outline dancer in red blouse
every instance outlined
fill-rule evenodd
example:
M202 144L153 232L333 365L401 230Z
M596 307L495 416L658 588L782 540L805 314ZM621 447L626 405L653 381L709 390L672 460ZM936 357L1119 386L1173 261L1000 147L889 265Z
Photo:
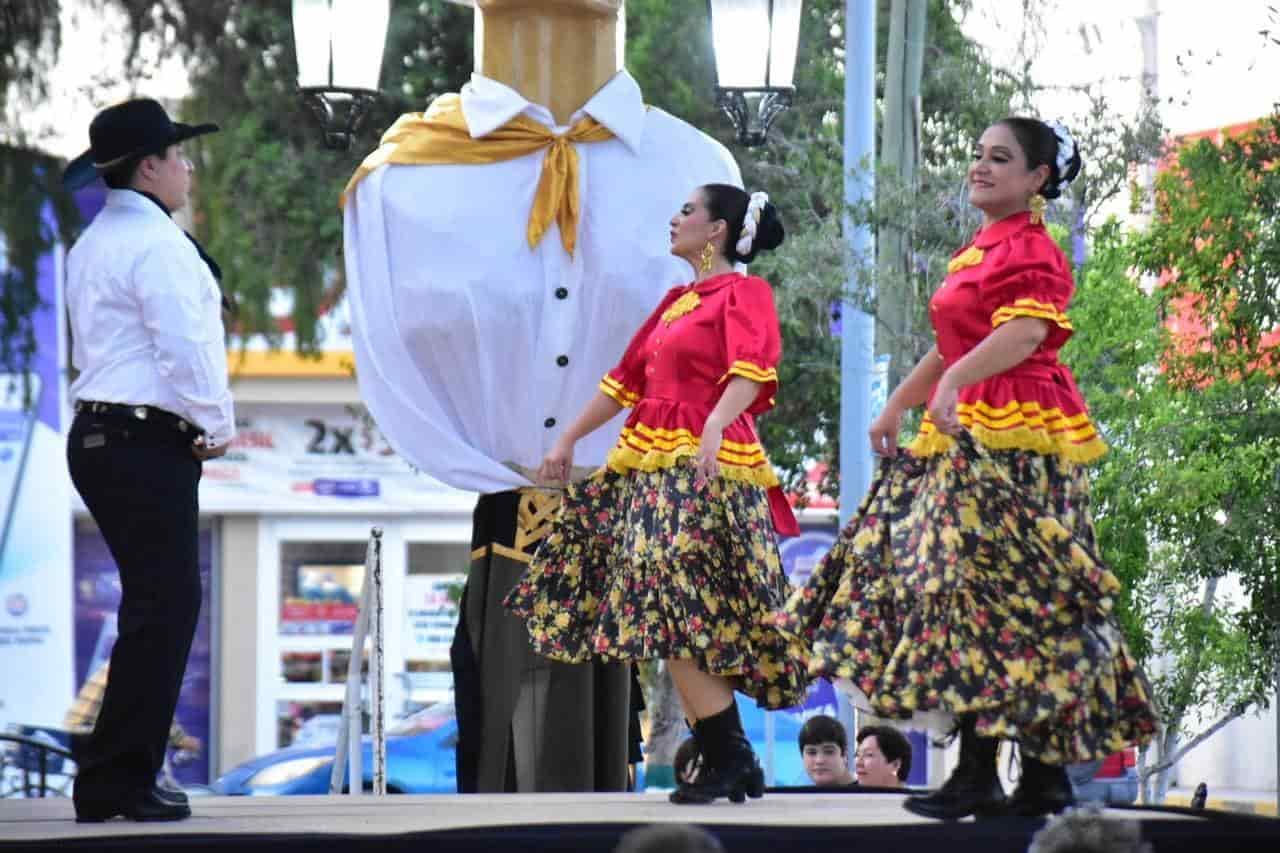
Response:
M608 422L626 406L633 409L604 468L584 482L569 485L561 513L519 585L508 595L507 607L525 619L536 651L559 661L662 659L667 662L704 761L696 782L680 784L671 801L702 804L724 796L738 802L762 794L763 775L742 729L732 690L739 689L767 708L791 707L802 701L807 683L801 662L772 619L790 592L777 550L776 533L799 532L755 430L754 416L773 407L782 344L770 286L761 278L739 274L733 268L782 243L783 227L766 195L719 184L700 187L671 221L672 253L689 260L698 274L693 282L670 291L632 339L617 366L602 379L599 392L549 452L539 473L543 482L564 482L570 470L576 441Z
M1082 166L1079 154L1067 130L1028 118L1009 118L987 129L977 144L969 174L970 199L985 219L973 241L955 254L929 308L937 343L890 397L870 431L872 449L885 457L861 507L804 588L793 595L778 623L796 640L811 643L810 674L839 680L858 704L883 717L952 724L961 739L960 763L939 792L906 800L909 810L936 819L1002 813L1030 816L1063 809L1074 801L1063 764L1095 759L1151 738L1156 722L1148 686L1111 615L1119 583L1098 558L1084 465L1106 452L1071 373L1057 354L1074 330L1066 312L1074 288L1067 260L1042 223L1045 199L1057 197ZM995 769L999 738L1018 742L1023 769L1015 794L1007 802ZM928 405L919 433L904 453L897 451L898 433L906 410Z

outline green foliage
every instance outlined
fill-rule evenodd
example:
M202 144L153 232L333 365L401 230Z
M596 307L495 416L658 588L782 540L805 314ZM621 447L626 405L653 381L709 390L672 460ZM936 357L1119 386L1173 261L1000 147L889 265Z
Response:
M61 37L57 0L6 0L0 7L0 116L4 115L7 97L11 86L34 97L43 97L47 92L46 76L57 53Z
M62 190L60 179L62 167L55 159L31 150L0 145L0 186L6 188L0 206L0 372L23 372L29 364L35 349L32 315L39 306L36 277L38 261L60 241L67 244L78 221L78 214L69 195ZM54 225L52 231L42 217L47 206L52 210Z
M1157 214L1145 231L1124 234L1112 223L1096 232L1090 261L1077 276L1078 288L1071 314L1079 333L1064 349L1112 452L1095 469L1095 510L1102 554L1126 585L1118 612L1136 653L1148 663L1165 730L1161 760L1211 718L1227 716L1267 702L1280 662L1280 540L1275 521L1280 503L1280 399L1277 386L1276 258L1280 257L1280 238L1270 221L1277 201L1275 117L1247 137L1218 146L1202 142L1182 149L1173 167L1157 179Z

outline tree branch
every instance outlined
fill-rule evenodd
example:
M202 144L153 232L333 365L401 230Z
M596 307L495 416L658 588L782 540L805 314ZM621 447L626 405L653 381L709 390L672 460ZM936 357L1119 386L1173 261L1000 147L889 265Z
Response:
M1174 766L1189 752L1235 719L1242 716L1249 705L1238 705L1207 729L1192 739L1179 749L1171 756L1163 759L1156 764L1141 771L1141 777L1144 781L1149 777Z

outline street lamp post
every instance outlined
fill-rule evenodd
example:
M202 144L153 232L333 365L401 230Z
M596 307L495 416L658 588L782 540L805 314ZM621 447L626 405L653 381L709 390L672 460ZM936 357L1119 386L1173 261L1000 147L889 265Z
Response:
M708 0L717 73L716 103L729 117L735 127L738 143L748 147L764 144L773 119L791 105L794 91L793 78L796 61L801 17L801 0Z
M337 150L347 150L367 111L379 96L378 84L389 19L390 0L293 0L292 16L300 93L322 127L326 147Z

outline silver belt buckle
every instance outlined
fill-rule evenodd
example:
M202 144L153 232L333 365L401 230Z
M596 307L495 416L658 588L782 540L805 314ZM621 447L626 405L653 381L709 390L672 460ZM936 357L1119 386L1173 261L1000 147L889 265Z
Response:
M149 415L145 406L137 406L132 411L135 418L139 420L145 421Z

